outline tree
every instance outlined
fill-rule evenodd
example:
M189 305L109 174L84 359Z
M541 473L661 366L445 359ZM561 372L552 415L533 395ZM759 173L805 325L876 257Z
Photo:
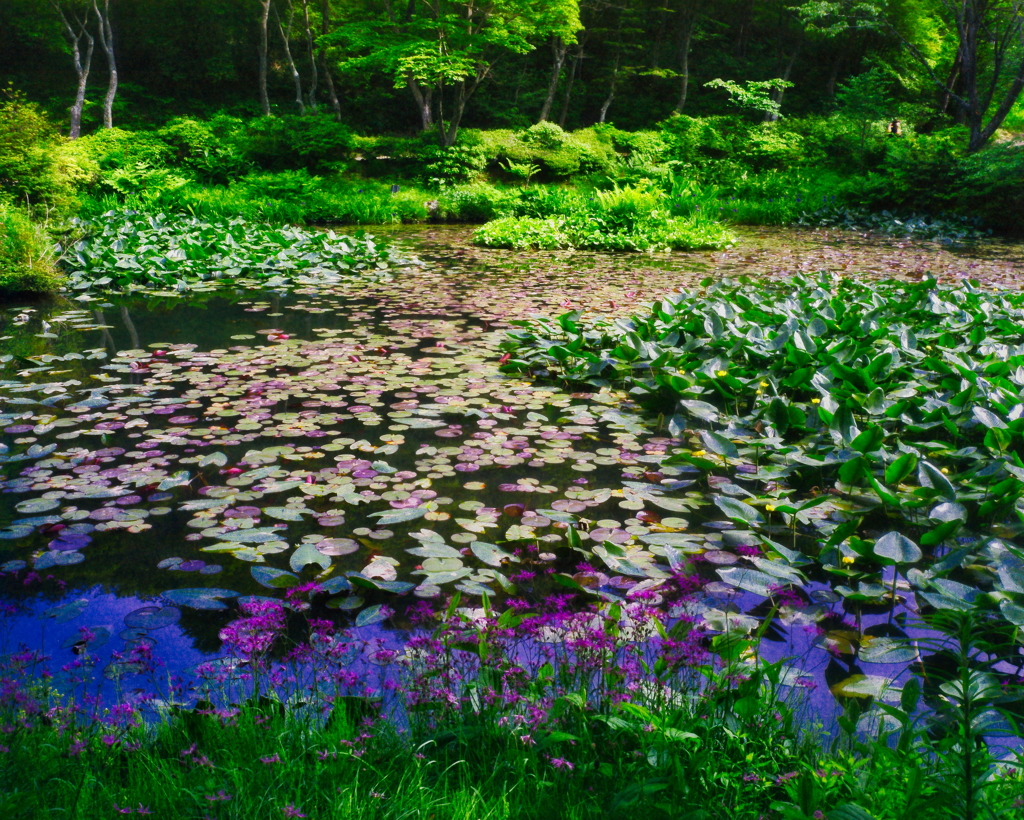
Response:
M386 70L397 88L408 87L415 97L424 129L431 127L436 107L439 141L446 147L454 144L469 100L490 75L501 58L510 54L524 54L534 49L537 41L555 37L572 44L580 27L578 0L493 0L484 4L473 0L410 0L400 11L388 0L382 15L375 3L355 14L329 41L345 45L350 55L343 65L347 69L372 67ZM444 108L446 97L450 106L447 119Z
M97 0L93 0L92 6L97 18L97 26L100 44L105 56L109 73L108 86L103 105L103 120L105 128L113 128L113 106L118 87L118 73L114 47L113 34L111 23L110 0L104 0L101 7Z
M88 29L91 9L87 6L81 7L72 3L65 4L59 0L50 0L52 6L59 16L64 34L71 51L77 79L77 85L74 101L70 109L70 121L69 138L76 139L80 136L82 115L95 42Z
M946 31L956 38L955 60L950 70L943 71L931 50L917 36L917 30L904 24L910 4L903 0L884 0L874 3L840 0L812 3L814 16L826 25L838 18L845 18L850 24L869 25L883 29L899 39L908 53L939 90L943 98L955 104L969 130L968 150L973 152L984 146L1003 122L1024 89L1024 2L1020 0L931 0L930 12Z
M258 48L259 60L259 68L258 87L262 116L270 116L271 112L268 93L268 22L271 9L271 0L258 0L261 9Z

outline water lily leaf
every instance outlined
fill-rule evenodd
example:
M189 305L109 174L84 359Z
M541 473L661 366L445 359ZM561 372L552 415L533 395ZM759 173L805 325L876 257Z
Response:
M299 546L291 555L289 559L289 565L293 571L299 572L306 566L310 564L316 564L324 570L331 566L331 557L318 550L316 545L312 543L306 543Z
M401 510L389 510L370 514L370 517L375 517L379 519L377 524L382 526L414 520L425 515L428 510L425 506Z
M261 511L272 518L285 521L302 521L302 514L312 512L304 509L298 509L290 507L266 507Z
M415 556L427 558L454 559L461 559L462 555L460 551L444 544L441 542L426 542L424 546L407 549L407 552Z
M35 570L40 570L56 566L67 566L81 563L86 559L83 553L75 551L58 551L54 550L45 552L35 559L33 566Z
M861 641L858 660L868 663L903 664L910 663L917 659L918 655L917 649L908 640L900 638L874 637L865 636Z
M253 566L250 571L253 578L261 585L268 588L286 589L296 586L300 584L300 579L292 573L282 570L261 566Z
M180 486L186 485L190 483L190 473L187 471L179 471L168 478L161 481L158 485L158 490L165 491Z
M222 467L228 463L228 456L221 452L214 452L205 456L199 461L198 465L200 468L209 466Z
M390 609L384 605L380 604L368 608L361 611L356 618L355 624L358 628L382 622L390 615Z
M13 540L22 538L32 534L35 528L29 525L14 525L0 530L0 539L5 540Z
M172 606L147 606L135 610L125 616L124 622L127 627L149 631L166 627L177 623L181 617L181 610Z
M355 540L346 538L325 538L315 542L315 546L318 552L326 556L341 556L351 554L358 551L362 546Z
M257 543L273 541L280 539L282 530L275 530L264 528L253 528L251 529L243 529L220 533L215 536L226 542Z
M764 597L769 597L772 593L769 587L775 587L779 585L779 578L753 569L733 567L723 569L716 569L717 573L725 583Z
M166 591L161 596L175 604L196 609L211 610L227 609L227 605L218 599L236 597L238 593L230 590L211 588L188 588Z
M18 512L31 514L36 513L45 512L59 507L61 502L57 499L38 498L22 501L15 505L15 508Z
M479 541L475 541L470 544L470 548L474 554L482 561L487 564L494 567L499 567L506 563L520 560L516 556L501 549L495 545L485 542Z
M73 635L63 641L61 647L65 649L79 648L82 649L94 649L107 643L110 637L110 631L106 627L100 626L92 626L88 631L93 635L87 640L80 635Z
M81 615L90 602L86 599L78 599L48 609L43 612L43 617L54 618L57 623L64 623Z
M880 676L869 676L861 674L856 674L850 676L829 688L835 696L864 698L879 697L891 693L898 693L898 689L893 688L891 680Z

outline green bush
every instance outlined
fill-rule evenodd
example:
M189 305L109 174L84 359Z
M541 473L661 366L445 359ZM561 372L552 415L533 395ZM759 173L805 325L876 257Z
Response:
M470 222L486 222L494 219L506 210L515 209L520 193L517 189L503 190L489 184L475 183L470 185L452 187L442 192L438 198L438 216L443 219Z
M56 126L36 104L26 102L17 95L0 104L0 194L24 203L30 207L65 215L75 207L77 189L94 177L95 167L77 146L59 135Z
M647 187L625 187L595 192L593 196L581 202L574 202L559 212L524 216L508 216L489 223L475 233L474 242L492 247L555 249L570 247L579 249L636 251L669 248L687 250L720 248L732 243L732 238L720 223L697 213L685 219L670 216L670 200L663 192Z
M173 119L157 133L172 148L174 161L183 168L194 173L203 181L216 184L224 184L247 173L252 167L252 162L247 156L239 138L243 127L241 120L223 115L219 115L207 121L186 117Z
M239 144L245 157L258 168L265 170L306 169L315 172L339 170L346 166L353 144L352 134L348 128L326 115L308 115L304 116L262 117L248 121L243 132L239 136Z
M500 165L510 160L514 163L534 164L541 168L541 179L562 179L578 174L587 174L613 171L618 158L610 142L599 138L593 131L567 132L554 123L542 122L520 131L505 130L477 131L465 130L462 139L466 144L478 147L487 158L490 171L500 173Z
M33 223L26 214L14 207L0 202L0 294L55 292L59 289L62 279L54 264L55 258L52 241L41 227Z

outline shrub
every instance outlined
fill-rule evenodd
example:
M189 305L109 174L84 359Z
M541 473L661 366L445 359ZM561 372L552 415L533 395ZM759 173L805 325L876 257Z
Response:
M517 191L504 191L488 184L476 183L471 185L452 187L442 192L438 198L439 210L438 215L444 219L472 222L486 222L496 218L501 212L510 208L514 209L519 198Z
M317 172L341 169L347 162L353 146L352 134L348 128L326 115L307 115L309 116L263 117L247 121L244 132L239 135L239 145L247 159L257 167L265 170L306 169Z
M473 242L487 247L506 248L518 250L530 249L551 250L569 248L574 246L567 232L566 219L559 217L540 218L532 217L504 217L487 223L474 233Z
M100 129L94 133L80 138L77 142L80 149L103 171L134 166L140 162L152 167L167 166L174 158L175 151L157 132L137 131L130 131L119 128Z
M627 187L597 192L591 198L558 213L537 216L507 217L489 223L475 233L474 241L481 245L520 249L530 247L545 249L572 247L581 249L634 251L671 248L688 250L722 248L733 240L720 224L698 215L685 219L671 217L667 198L664 193L650 188Z
M52 242L40 226L33 223L26 214L14 207L0 202L0 294L9 294L31 292L38 293L53 292L59 289L62 278L54 266L55 255Z
M203 121L191 118L175 118L157 133L172 148L176 162L197 175L201 180L216 184L224 184L247 173L253 167L238 139L243 126L242 120L223 115L219 115L208 121Z
M76 189L91 177L90 163L70 142L60 136L54 123L33 103L28 103L16 95L0 105L0 193L24 202L30 207L43 206L47 210L65 213L74 207Z
M479 146L465 145L456 145L450 147L433 149L427 156L428 161L425 167L424 182L438 187L468 182L478 175L487 165L487 159Z

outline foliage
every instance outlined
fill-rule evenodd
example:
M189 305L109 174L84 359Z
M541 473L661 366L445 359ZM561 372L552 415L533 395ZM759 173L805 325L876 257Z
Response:
M415 608L415 631L396 648L368 646L357 628L344 629L309 614L309 607L325 590L312 583L292 591L285 605L269 599L250 599L220 632L228 653L222 662L201 663L187 701L166 702L158 685L152 644L144 641L123 656L112 676L149 686L119 687L116 703L88 695L99 635L86 628L76 644L79 659L63 693L41 678L46 671L37 652L26 651L4 656L0 713L8 726L0 770L12 789L4 796L6 816L34 818L57 807L78 818L111 812L187 816L198 812L253 816L377 818L439 813L508 818L674 816L679 812L709 820L754 820L772 808L788 818L861 817L894 820L925 809L934 820L958 817L964 796L942 801L946 771L908 743L861 742L857 754L825 751L799 733L800 695L784 698L786 666L756 658L760 635L745 637L728 629L715 635L685 616L668 625L642 600L572 611L555 596L521 612L462 607L456 595L441 612L426 604ZM985 783L977 771L983 806L1009 810L1021 784L1019 774ZM352 681L350 666L370 659L382 677L374 686Z
M0 294L7 296L18 293L40 293L53 292L60 286L62 278L55 266L55 255L52 241L41 227L33 223L27 215L17 208L0 201Z
M967 600L1013 628L1020 625L1024 590L1020 549L1007 541L1020 531L1016 508L1024 493L1024 467L1019 454L1024 394L1021 350L1024 297L1019 291L988 292L968 282L951 288L934 282L863 282L825 275L783 283L707 282L706 293L680 293L653 305L649 314L585 327L573 313L559 318L559 329L527 321L506 348L512 356L505 369L599 384L620 380L635 399L674 415L669 428L696 443L662 460L704 477L723 475L753 486L735 498L713 498L726 514L752 528L761 544L779 549L766 528L774 516L791 530L789 561L811 563L842 583L835 588L850 612L867 605L891 611L900 574L920 600L939 610L963 610L965 567L988 566L989 578ZM855 657L864 649L850 642L838 651ZM837 512L836 518L808 512L817 507ZM895 566L885 586L882 571Z
M69 248L65 261L72 290L153 288L180 292L201 283L254 281L266 286L283 286L294 282L337 281L342 277L378 275L386 270L392 254L368 235L339 236L331 232L311 232L296 228L253 225L241 219L208 222L198 218L186 219L126 211L108 213L94 220L75 220L74 227L85 236Z
M14 95L0 104L0 194L19 200L31 207L65 213L73 206L76 187L88 178L91 170L74 149L58 136L55 126L37 104L27 102L19 95Z
M894 236L933 240L946 244L960 244L979 241L991 234L980 228L980 220L963 217L956 219L933 218L920 215L898 216L887 211L878 213L832 205L826 205L813 212L803 214L796 224L811 227L824 227L861 232L867 231Z
M707 88L721 88L728 93L730 103L738 107L756 113L771 115L778 117L782 105L770 95L775 92L792 87L794 83L781 79L775 79L764 81L757 81L749 80L742 84L731 80L724 80L717 78L704 84Z
M664 194L647 187L627 187L598 192L580 205L534 216L509 216L489 223L475 233L474 242L491 247L506 247L518 249L533 247L544 249L567 248L632 251L667 248L685 250L720 248L730 244L732 239L722 227L708 219L698 216L686 220L672 217ZM516 210L523 210L526 202L521 200Z

